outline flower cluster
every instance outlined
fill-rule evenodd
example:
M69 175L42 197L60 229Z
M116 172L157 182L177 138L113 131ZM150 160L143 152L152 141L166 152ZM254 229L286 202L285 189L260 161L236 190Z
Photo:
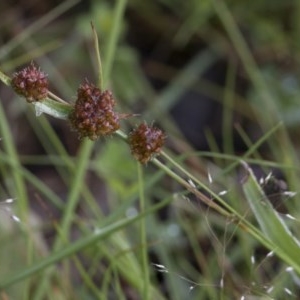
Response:
M91 83L86 81L80 85L77 91L77 99L68 117L72 128L77 132L80 138L87 137L93 141L102 136L111 135L120 128L120 120L133 115L127 114L119 114L114 110L116 102L110 90L103 91ZM144 122L139 125L129 134L128 139L129 146L132 154L139 162L144 164L148 162L151 158L160 153L166 138L165 134L159 129L153 126L149 126ZM48 84L47 75L31 63L28 67L14 74L11 81L11 85L16 92L27 99L29 103L40 101L47 97L48 93Z
M46 74L39 69L32 63L29 66L18 72L13 75L11 83L12 87L16 93L26 98L29 103L39 101L47 97L48 89L48 79Z
M160 129L153 126L149 126L144 122L134 129L129 135L128 140L132 155L140 162L144 164L148 162L152 157L160 153L166 137L165 135Z
M107 90L102 92L102 91L91 83L86 82L78 88L77 97L74 108L70 114L69 118L72 128L76 130L81 138L86 137L90 138L91 140L95 140L99 137L109 135L111 134L120 128L120 117L118 113L114 111L115 101L111 92Z

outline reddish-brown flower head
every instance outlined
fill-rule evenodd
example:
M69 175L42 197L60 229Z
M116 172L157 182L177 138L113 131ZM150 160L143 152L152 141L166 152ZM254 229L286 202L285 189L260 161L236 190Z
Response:
M77 99L74 108L69 117L72 127L78 132L80 137L88 137L92 140L96 140L100 136L105 136L111 134L120 128L119 120L120 121L119 114L114 111L115 101L111 92L109 91L102 91L93 84L86 82L78 88L77 95Z
M15 92L24 97L25 97L28 102L34 102L39 101L47 97L48 89L48 79L46 74L39 69L32 63L29 66L18 72L13 75L11 83L13 88Z
M144 164L148 162L152 157L160 153L166 138L165 134L158 128L152 126L148 126L145 122L142 123L129 134L128 140L132 155L140 162Z

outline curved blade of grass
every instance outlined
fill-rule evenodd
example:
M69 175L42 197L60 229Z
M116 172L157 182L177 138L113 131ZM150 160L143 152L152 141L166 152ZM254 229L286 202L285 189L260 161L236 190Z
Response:
M2 105L0 101L0 134L2 141L3 148L4 148L6 153L11 159L11 166L10 164L13 180L14 178L14 185L15 191L11 190L12 195L18 199L18 205L20 210L21 218L25 218L28 207L28 201L26 189L24 179L20 172L21 165L20 161L9 124L9 120L6 118L6 114Z
M300 274L300 243L292 234L280 216L267 199L262 189L249 166L245 163L243 163L248 173L248 177L246 181L243 185L243 189L251 209L254 214L261 229L264 234L266 239L270 240L274 245L274 249L270 249L278 254L287 264L291 266Z
M105 56L103 70L104 70L103 77L101 80L101 84L103 88L108 85L107 83L109 79L111 74L116 52L118 42L120 37L122 26L122 19L126 8L127 2L127 0L119 0L116 4L114 10L114 20L111 33L110 38L108 41L107 48L105 52L106 54ZM99 52L95 54L99 54L101 52Z

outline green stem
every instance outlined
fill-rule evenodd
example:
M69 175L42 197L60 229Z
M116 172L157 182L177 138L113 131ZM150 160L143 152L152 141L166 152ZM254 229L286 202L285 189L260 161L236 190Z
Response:
M115 56L117 45L121 31L122 27L123 14L124 14L125 9L127 1L125 0L118 0L118 3L116 4L114 16L113 15L114 21L112 31L110 37L107 48L105 53L106 55L104 63L104 78L102 79L106 82L103 82L104 86L107 86L107 81L110 76Z
M142 263L144 280L143 299L148 300L149 298L149 286L150 282L149 273L149 265L147 249L146 225L146 217L142 219L141 218L140 225L141 234L142 256ZM145 197L144 193L143 176L143 170L141 164L137 163L138 171L139 193L139 201L141 214L145 212Z
M98 86L100 89L101 91L103 88L103 74L101 58L99 44L98 36L94 26L92 22L91 21L92 32L93 30L94 44L96 54L96 58L98 67Z
M58 102L68 105L70 105L68 102L62 99L53 93L49 91L48 92L48 97L49 97L57 101Z
M240 57L247 72L255 87L260 93L262 98L267 104L267 109L268 113L264 114L264 118L268 120L272 124L278 120L278 113L274 104L274 101L270 93L267 85L263 77L259 71L256 63L243 36L242 35L225 1L221 0L212 0L213 5L216 12L218 16L226 30L232 42Z
M187 176L187 178L192 181L189 182L185 180L176 173L155 158L152 162L161 169L162 169L171 177L183 186L189 191L195 195L202 201L210 207L214 209L224 216L227 217L232 217L231 211L231 207L226 203L216 194L212 191L205 185L198 180L197 178L187 171L168 155L164 151L160 154L165 158L174 166L180 171ZM225 209L223 208L216 203L201 192L200 192L196 186L193 186L192 182L193 182L208 192L223 205L227 208Z
M11 195L11 197L16 197L18 201L17 202L19 209L21 219L25 220L25 216L27 216L28 208L28 201L27 192L25 184L24 179L20 171L21 165L20 161L14 141L12 133L8 125L9 123L7 119L6 120L6 115L1 103L0 104L0 125L1 139L4 140L0 143L4 146L5 151L11 160L11 166L10 164L13 180L14 178L15 195Z
M0 70L0 79L5 85L9 86L11 85L11 81L10 77L9 77L6 75Z
M71 225L73 220L74 212L80 198L82 186L83 186L85 174L88 167L90 155L93 148L93 143L88 140L84 140L80 148L78 156L78 162L76 170L73 181L71 187L70 193L66 201L66 207L59 228L64 237L57 236L54 245L54 249L57 250L61 245L63 241L67 240L67 236Z

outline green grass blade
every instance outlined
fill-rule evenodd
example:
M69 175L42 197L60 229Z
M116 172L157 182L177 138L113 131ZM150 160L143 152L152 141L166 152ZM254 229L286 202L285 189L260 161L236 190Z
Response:
M26 189L24 179L19 171L21 167L21 163L20 163L16 147L14 142L13 135L10 128L8 119L6 117L6 113L2 105L0 103L0 131L1 139L3 139L3 146L7 154L11 159L11 168L12 176L14 180L14 186L15 192L14 196L18 199L17 203L18 203L22 219L26 215L28 207L28 202Z
M115 6L114 17L114 21L112 31L107 46L103 69L104 71L103 77L101 83L102 81L102 88L104 88L109 84L107 84L111 74L114 60L118 41L119 41L121 30L122 24L122 20L125 10L127 2L126 0L119 0Z
M143 277L143 299L147 300L151 299L149 297L149 287L150 283L149 272L149 264L147 248L147 243L146 222L146 218L141 219L140 228L140 237L142 245L141 254L142 259ZM143 170L141 165L137 164L138 169L139 187L139 195L140 201L139 201L141 213L145 210L146 202L144 191L144 185Z
M291 266L300 274L300 258L299 254L300 248L300 243L292 234L280 216L267 199L261 187L257 181L251 169L245 164L249 176L243 186L243 189L251 209L254 214L259 225L266 238L274 244L274 252L278 254L285 262Z

